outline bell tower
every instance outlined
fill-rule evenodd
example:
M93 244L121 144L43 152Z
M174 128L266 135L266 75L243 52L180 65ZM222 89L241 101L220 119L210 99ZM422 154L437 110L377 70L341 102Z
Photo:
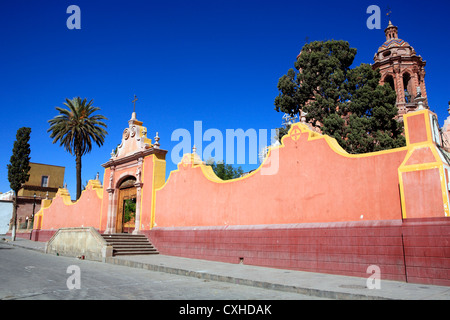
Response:
M416 53L413 47L408 43L398 37L398 27L393 25L390 20L385 32L386 40L378 50L374 57L373 69L379 69L381 74L380 84L389 83L396 92L397 96L396 106L399 110L398 118L402 119L404 114L417 110L419 107L419 103L428 109L427 95L424 78L426 61L423 61L422 57Z

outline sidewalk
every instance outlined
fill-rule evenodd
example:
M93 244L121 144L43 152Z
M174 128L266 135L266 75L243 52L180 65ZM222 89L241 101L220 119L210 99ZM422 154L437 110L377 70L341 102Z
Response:
M119 256L108 259L107 263L162 272L211 280L258 287L262 288L292 292L296 292L313 296L334 299L390 299L413 300L450 300L450 287L407 283L404 282L381 280L381 289L366 289L366 278L343 276L306 272L269 268L246 265L235 264L160 255ZM45 242L36 242L17 238L15 242L5 242L11 245L44 252ZM5 238L9 240L8 236L0 236L0 239Z

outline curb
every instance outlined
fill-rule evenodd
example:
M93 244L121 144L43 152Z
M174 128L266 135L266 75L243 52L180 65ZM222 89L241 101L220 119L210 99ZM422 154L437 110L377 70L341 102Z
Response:
M389 298L377 296L349 293L347 292L331 291L311 288L298 286L292 286L283 284L254 280L204 272L190 270L139 262L115 258L106 258L106 263L123 266L173 274L201 279L249 286L266 289L273 290L296 293L323 298L342 300L395 300Z
M45 247L32 247L25 245L20 245L22 244L15 242L17 241L3 240L0 239L0 243L3 243L11 246L18 247L25 249L39 252L44 253L45 253Z

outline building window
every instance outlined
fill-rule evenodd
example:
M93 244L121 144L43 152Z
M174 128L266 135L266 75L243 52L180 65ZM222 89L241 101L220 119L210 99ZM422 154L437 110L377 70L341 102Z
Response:
M41 187L48 187L48 176L42 176L41 181Z

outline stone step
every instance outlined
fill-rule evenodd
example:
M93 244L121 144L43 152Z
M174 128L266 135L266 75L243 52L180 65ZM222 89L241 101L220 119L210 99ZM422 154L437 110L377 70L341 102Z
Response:
M132 249L115 249L113 250L113 254L114 256L121 255L133 255L152 254L159 254L159 252L155 249L141 249L136 248Z
M145 235L121 234L102 234L102 236L113 248L113 256L118 255L131 255L154 254L160 253L157 250L147 238Z
M135 248L114 248L114 251L117 252L125 252L123 251L131 252L140 251L157 252L156 248L139 248L133 247Z
M131 251L129 252L138 251L157 251L156 248L152 247L113 247L114 251L118 251L116 252L123 251Z
M129 249L138 248L143 248L154 249L156 250L154 246L149 243L145 244L114 244L113 247L114 249L118 249L131 248Z
M146 251L140 250L142 251L126 251L120 252L122 251L117 252L113 252L114 257L115 256L124 255L142 255L155 254L159 254L159 252L155 251Z
M102 237L112 239L126 238L127 239L147 239L145 235L126 234L110 234L112 235L106 234L102 234Z
M132 243L130 242L137 243L148 243L148 240L146 239L125 239L120 238L116 239L104 238L108 243L111 242L117 242Z

